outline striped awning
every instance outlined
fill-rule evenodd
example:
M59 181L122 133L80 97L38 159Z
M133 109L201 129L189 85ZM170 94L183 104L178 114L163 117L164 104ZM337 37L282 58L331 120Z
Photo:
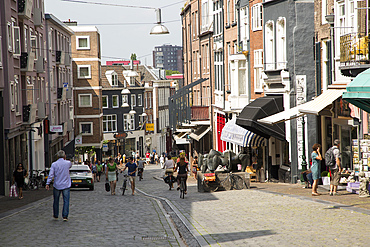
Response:
M226 123L223 129L222 130L221 136L221 140L224 141L239 145L245 147L256 147L263 146L264 144L264 138L244 128L237 125L235 124L236 120L234 119Z

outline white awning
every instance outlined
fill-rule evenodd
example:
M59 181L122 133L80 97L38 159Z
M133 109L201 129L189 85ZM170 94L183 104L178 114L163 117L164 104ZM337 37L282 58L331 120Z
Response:
M189 144L190 142L185 138L180 138L176 140L176 144Z
M264 138L244 128L237 125L236 124L236 119L233 119L227 122L222 130L221 136L221 140L239 145L244 147L248 146L252 147L256 147L264 145Z
M259 122L272 125L277 123L282 122L296 118L302 116L306 114L314 114L318 115L321 111L340 97L345 90L330 89L325 91L320 95L314 99L308 102L278 113L262 119L256 120Z
M321 95L320 95L313 100L299 106L299 112L301 113L308 114L312 114L319 115L320 110L321 111L329 105L331 104L337 99L342 96L343 92L347 91L345 90L332 89L324 91Z
M193 133L190 134L190 137L199 142L200 139L206 134L210 131L211 127L203 126L201 127Z
M190 143L188 139L186 137L188 133L189 132L180 132L179 134L175 135L173 135L174 139L176 144L188 144Z

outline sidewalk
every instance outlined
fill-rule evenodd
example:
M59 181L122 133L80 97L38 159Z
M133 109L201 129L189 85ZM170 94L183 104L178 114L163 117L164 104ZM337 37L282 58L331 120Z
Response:
M23 199L19 200L17 196L17 198L12 198L4 196L0 196L0 218L2 218L17 211L21 210L26 207L30 204L48 197L52 196L52 190L51 188L48 192L45 188L41 188L37 190L25 191L23 191Z

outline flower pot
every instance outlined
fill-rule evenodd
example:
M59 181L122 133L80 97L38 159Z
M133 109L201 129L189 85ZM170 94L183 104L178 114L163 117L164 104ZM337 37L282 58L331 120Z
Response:
M324 185L330 185L330 177L322 177L323 186Z

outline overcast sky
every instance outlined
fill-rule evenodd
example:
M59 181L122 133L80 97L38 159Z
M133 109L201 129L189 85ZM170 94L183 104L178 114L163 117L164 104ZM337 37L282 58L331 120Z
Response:
M181 21L180 13L185 1L177 0L69 0L65 1L59 0L45 0L45 12L52 14L62 21L70 20L78 22L78 25L94 25L99 29L101 37L102 65L108 60L126 59L130 58L131 53L136 53L139 60L144 64L152 65L152 52L155 46L166 44L181 45ZM156 21L156 15L154 9L113 6L112 5L126 5L146 7L162 8L162 22L169 30L171 34L165 35L149 35L150 31ZM89 2L111 4L109 6L83 3L67 2L68 1L74 1Z

